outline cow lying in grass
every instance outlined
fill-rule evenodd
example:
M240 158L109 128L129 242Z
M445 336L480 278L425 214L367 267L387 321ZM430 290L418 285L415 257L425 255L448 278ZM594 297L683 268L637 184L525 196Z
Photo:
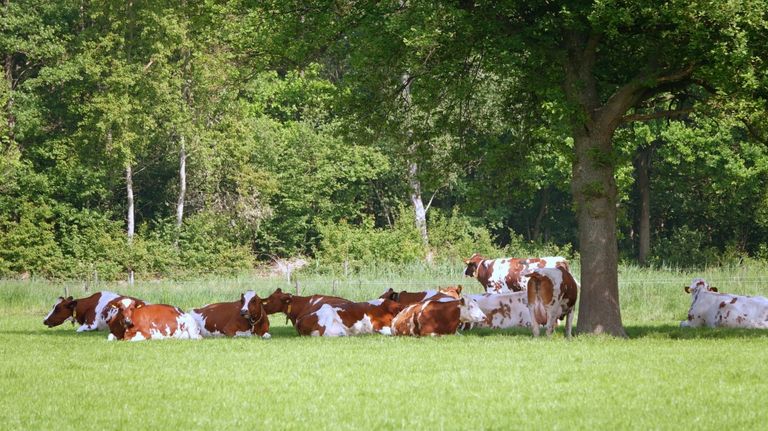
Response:
M485 320L464 328L470 330L472 326L481 328L502 329L516 327L531 327L531 318L527 300L527 291L496 294L487 293L468 295L468 297L477 301L478 305L485 315Z
M681 322L680 327L702 327L758 328L763 329L768 328L768 299L761 296L744 296L721 293L715 287L711 287L704 279L697 278L692 281L691 286L685 286L684 291L692 295L692 302L688 314L687 319Z
M209 304L203 307L195 309L189 313L196 321L201 330L201 335L205 337L214 336L250 336L255 335L267 339L271 337L269 333L269 319L263 307L261 298L253 291L243 293L238 301Z
M391 335L392 319L404 308L400 303L386 299L378 299L366 302L327 304L323 304L315 310L305 314L297 319L295 326L300 335L325 336L347 336L377 333L385 335Z
M455 334L461 323L477 323L485 320L486 316L479 307L476 300L466 297L458 299L450 298L428 299L408 306L395 317L392 322L393 335L433 336L440 335Z
M75 299L71 296L65 298L60 296L43 322L47 327L56 327L69 319L74 325L76 321L79 325L76 332L80 332L98 330L109 330L108 322L116 312L115 308L111 307L111 304L120 299L126 297L116 293L107 291L101 291L84 298ZM143 304L144 302L135 298L131 298Z
M200 329L194 318L177 307L162 304L142 305L130 298L123 298L112 305L118 311L109 322L110 328L116 328L110 333L108 340L120 339L134 341L140 341L148 339L164 339L168 338L189 339L201 339Z
M420 302L429 299L452 298L457 299L461 297L462 285L454 286L439 288L436 290L430 290L418 292L409 292L405 291L397 292L390 288L379 297L381 299L388 299L399 303L405 306Z
M533 268L549 268L562 267L569 271L568 261L563 257L519 258L509 258L487 259L476 253L469 258L464 260L465 266L465 276L476 278L487 292L496 294L513 292L525 290L528 283L528 275Z
M574 308L576 304L578 293L578 285L568 270L562 267L556 268L538 268L528 272L529 277L527 292L527 300L530 313L532 332L535 337L539 336L539 325L546 325L546 336L551 336L557 325L557 319L566 318L565 334L569 339L572 335L572 324Z
M343 304L350 304L353 302L339 297L323 295L314 295L306 297L289 294L284 292L279 288L262 301L263 307L267 314L274 314L280 312L284 313L286 317L295 326L298 318L319 309L324 304L334 305Z

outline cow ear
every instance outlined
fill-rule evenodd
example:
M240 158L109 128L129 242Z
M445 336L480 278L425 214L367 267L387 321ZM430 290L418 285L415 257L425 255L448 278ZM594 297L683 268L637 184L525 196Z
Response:
M466 302L464 297L461 297L460 299L460 303L462 306L466 305Z
M685 292L690 294L691 293L690 291L690 287L688 286L684 286L684 290Z
M73 296L69 296L69 297L65 299L68 301L73 301L74 297L73 299Z
M456 290L458 294L461 294L463 288L462 285L458 285Z
M281 288L277 288L274 293L282 293L282 289Z
M67 304L67 306L68 308L73 309L76 307L77 303L77 301L72 301Z
M470 263L470 259L463 259L464 264L468 264L467 265Z
M710 289L709 290L713 292L718 292L718 289L715 287L710 287Z

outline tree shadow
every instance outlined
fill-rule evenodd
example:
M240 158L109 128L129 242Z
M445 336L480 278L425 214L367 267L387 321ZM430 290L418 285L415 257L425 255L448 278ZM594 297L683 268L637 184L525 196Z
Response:
M630 339L648 338L680 340L717 339L727 339L768 338L768 330L762 329L728 328L689 328L681 327L678 325L665 324L661 325L629 325L625 327L627 334Z

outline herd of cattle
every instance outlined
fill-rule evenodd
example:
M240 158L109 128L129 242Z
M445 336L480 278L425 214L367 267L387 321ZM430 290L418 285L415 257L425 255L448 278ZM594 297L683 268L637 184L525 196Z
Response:
M109 330L108 340L133 340L176 338L195 339L212 336L257 336L269 339L269 314L283 313L300 335L323 336L345 336L378 333L386 335L410 335L417 336L454 334L460 329L483 327L494 329L529 327L535 337L539 335L541 325L545 326L547 335L551 336L559 320L566 319L565 335L571 337L573 314L578 292L578 285L570 272L567 260L563 257L486 259L476 254L464 261L466 265L465 275L476 278L485 288L486 293L465 295L460 285L419 292L396 292L390 288L377 299L364 302L355 302L339 297L323 295L301 296L286 293L279 288L267 297L261 298L253 291L244 292L237 301L210 304L186 313L174 306L148 303L140 299L104 291L79 299L60 297L43 322L48 327L57 326L68 320L79 323L78 331ZM684 290L692 295L692 304L687 319L680 324L685 327L712 326L768 328L768 298L721 294L702 279L696 279Z

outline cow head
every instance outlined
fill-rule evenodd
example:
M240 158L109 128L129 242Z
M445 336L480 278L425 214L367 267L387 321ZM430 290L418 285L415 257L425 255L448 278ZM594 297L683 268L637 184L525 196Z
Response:
M396 292L391 288L390 288L382 294L379 298L381 299L385 299L393 301L397 301L399 294Z
M466 264L466 268L464 274L469 277L476 277L479 268L481 263L485 258L475 252L469 259L464 259L464 263Z
M477 323L482 322L486 320L486 315L484 314L476 300L472 298L461 297L460 302L460 321L464 323Z
M701 278L694 278L690 286L684 286L684 292L691 294L695 294L702 291L718 292L718 289L715 287L711 287L707 281Z
M60 296L43 322L43 323L49 327L55 327L70 319L74 322L74 315L77 302L72 296L65 298Z
M135 300L135 299L128 297L124 297L110 303L110 307L116 310L113 319L118 319L118 323L124 327L129 328L133 326L133 317L134 311L144 306L144 304Z
M267 314L272 314L280 312L286 312L288 308L292 301L292 294L284 293L279 287L271 294L266 298L262 300L263 308Z
M461 285L456 285L458 286L452 286L440 288L438 288L438 292L445 294L458 300L461 296L462 289L463 289Z
M260 321L266 313L263 305L263 301L254 291L250 290L241 295L240 302L240 315L248 320L251 325Z

